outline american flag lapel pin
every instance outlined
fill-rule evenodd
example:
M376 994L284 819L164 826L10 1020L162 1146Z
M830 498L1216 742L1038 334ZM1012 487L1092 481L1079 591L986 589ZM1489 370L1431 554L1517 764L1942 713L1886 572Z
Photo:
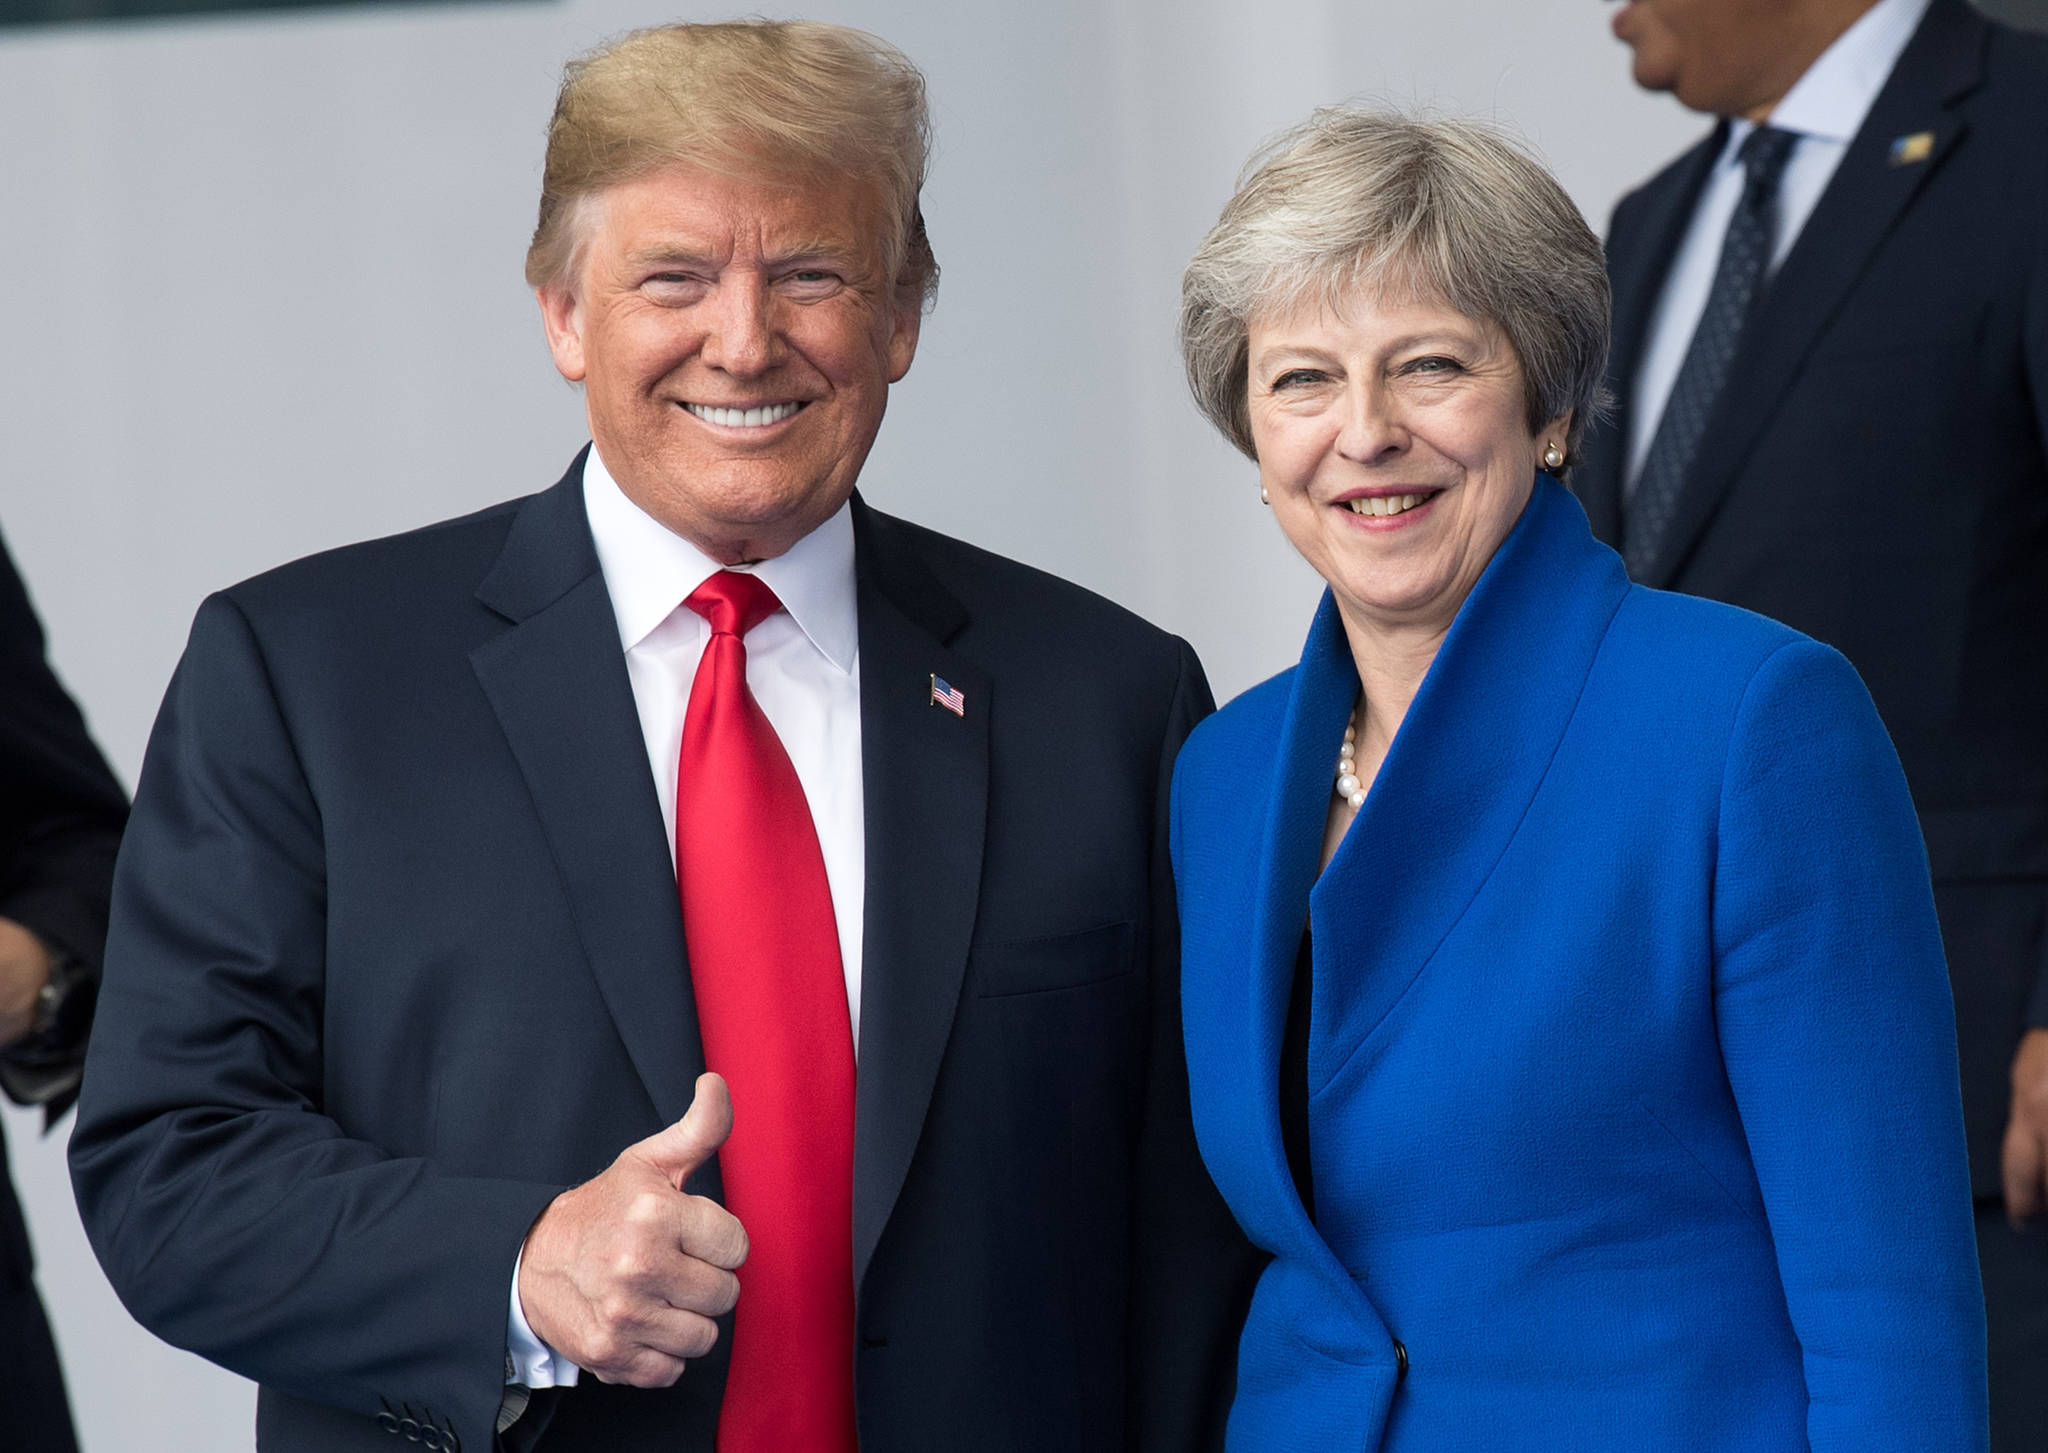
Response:
M943 707L964 719L965 700L963 691L933 674L930 678L930 704Z
M1889 163L1895 167L1913 165L1927 160L1933 153L1935 142L1934 132L1922 131L1897 137L1890 146Z

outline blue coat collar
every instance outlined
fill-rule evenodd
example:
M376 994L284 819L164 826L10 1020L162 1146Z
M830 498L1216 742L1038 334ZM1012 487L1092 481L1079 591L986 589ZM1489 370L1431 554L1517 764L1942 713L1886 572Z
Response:
M1342 623L1327 591L1315 619L1282 714L1257 872L1249 1051L1258 1057L1252 1081L1272 1103L1260 1118L1264 1186L1246 1226L1268 1248L1319 1264L1349 1284L1296 1198L1281 1144L1276 1100L1279 1050L1305 910L1315 936L1315 980L1309 1062L1312 1097L1372 1035L1478 893L1518 828L1566 729L1609 623L1630 586L1619 557L1593 539L1578 503L1549 475L1539 475L1530 502L1463 605L1393 742L1364 806L1326 872L1316 876L1334 756L1359 686Z

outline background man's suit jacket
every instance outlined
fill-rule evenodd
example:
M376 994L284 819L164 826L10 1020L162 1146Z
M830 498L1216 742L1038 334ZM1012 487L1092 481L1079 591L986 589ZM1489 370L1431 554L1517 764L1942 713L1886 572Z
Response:
M2024 1024L2048 1026L2048 443L2048 41L1988 24L1958 0L1935 0L1753 317L1648 584L1728 601L1776 618L1840 649L1864 677L1901 755L1927 841L1954 987L1974 1190L1996 1196L2012 1056ZM1607 246L1616 308L1610 383L1620 402L1617 417L1588 441L1574 482L1600 539L1617 544L1632 386L1665 274L1724 133L1720 129L1618 205ZM1927 131L1935 138L1930 158L1895 166L1893 140Z
M673 873L611 608L583 512L579 464L554 490L437 527L304 560L216 596L202 607L152 740L118 877L108 975L72 1162L86 1227L115 1286L145 1326L260 1381L259 1442L285 1450L381 1449L406 1417L473 1451L489 1447L502 1385L508 1279L524 1233L554 1195L684 1112L703 1066ZM1179 1037L1175 921L1163 838L1171 760L1210 697L1189 648L1081 589L855 504L867 877L854 1211L860 1437L864 1450L1185 1448L1216 1439L1249 1255L1196 1158ZM543 1403L541 1449L710 1450L725 1365L721 1348L663 1393L586 1384ZM965 692L964 717L930 703L933 673ZM690 1188L716 1194L715 1164Z
M85 730L80 713L47 665L42 630L4 544L0 544L0 914L23 924L96 976L106 925L108 891L126 809L125 795ZM71 1446L72 1435L49 1332L32 1283L31 1251L19 1206L5 1171L4 1144L0 1144L0 1363L6 1364L4 1407L0 1407L0 1444L23 1453ZM46 1102L52 1119L70 1105L71 1092Z

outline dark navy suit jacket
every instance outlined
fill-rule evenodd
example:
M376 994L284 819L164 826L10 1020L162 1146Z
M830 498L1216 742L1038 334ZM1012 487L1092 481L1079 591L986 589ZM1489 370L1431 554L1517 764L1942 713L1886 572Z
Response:
M612 613L583 512L579 466L552 491L441 526L312 558L236 587L204 604L153 736L119 873L102 1016L71 1156L85 1224L116 1288L146 1326L260 1382L259 1441L290 1451L394 1448L408 1418L441 1446L487 1449L502 1390L507 1289L523 1234L553 1196L682 1113L703 1064L669 854ZM1168 770L1182 737L1210 702L1188 647L1081 589L855 504L867 876L852 1238L858 1289L857 1393L863 1450L1190 1448L1218 1438L1249 1252L1202 1171L1190 1132L1174 973L1178 945L1164 845ZM543 1449L710 1451L724 1369L717 1352L664 1392L584 1385L542 1402ZM963 716L931 704L933 674L965 692Z
M1648 584L1735 603L1782 621L1843 651L1865 680L1902 757L1930 854L1953 983L1976 1193L1997 1196L2012 1055L2025 1025L2048 1026L2048 140L2048 40L1989 23L1959 0L1935 0L1753 317ZM1609 383L1620 405L1611 425L1590 435L1573 482L1601 540L1617 543L1633 384L1664 278L1723 135L1719 129L1617 207L1607 246L1616 307ZM1932 145L1924 159L1894 163L1895 142L1925 133Z
M1958 1101L1952 1021L1924 855L1897 759L1857 677L1838 654L1762 617L1632 585L1561 486L1541 477L1529 507L1460 610L1341 848L1318 877L1332 757L1359 687L1340 621L1326 596L1299 666L1230 703L1191 735L1176 772L1173 849L1183 913L1185 1018L1197 1135L1217 1183L1252 1239L1271 1252L1243 1336L1231 1449L1495 1450L1906 1453L1986 1447L1984 1332ZM1305 916L1312 929L1314 981L1307 1062L1314 1219L1289 1174L1278 1108L1280 1046Z

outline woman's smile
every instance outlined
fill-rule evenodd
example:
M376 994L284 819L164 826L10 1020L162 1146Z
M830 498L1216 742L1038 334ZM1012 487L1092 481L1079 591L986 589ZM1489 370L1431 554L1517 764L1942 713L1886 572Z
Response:
M1414 522L1412 517L1420 515L1444 492L1440 487L1428 487L1405 491L1397 490L1359 493L1340 499L1337 505L1370 522L1364 528L1387 529Z

